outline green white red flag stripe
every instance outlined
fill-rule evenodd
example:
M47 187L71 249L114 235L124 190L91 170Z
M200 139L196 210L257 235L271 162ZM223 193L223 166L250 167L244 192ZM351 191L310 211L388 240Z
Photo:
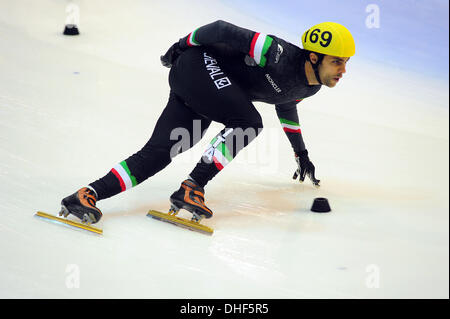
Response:
M233 158L225 144L226 143L222 143L218 145L218 146L215 150L213 156L213 160L216 166L219 170L222 170Z
M273 39L265 34L259 33L255 33L255 34L251 42L251 45L249 54L255 61L258 65L262 67L265 66L267 61L265 55L267 52L269 48L272 43Z
M293 133L297 133L301 134L300 124L296 123L296 122L281 118L280 117L280 122L285 132Z
M116 176L119 181L121 187L121 191L124 191L129 189L137 185L137 181L136 179L131 173L125 161L122 161L122 162L114 166L111 170L112 173Z
M195 36L196 32L198 29L195 30L188 35L188 37L187 42L188 46L198 46L201 44L199 43L195 40Z
M212 159L216 166L219 171L223 169L233 158L226 145L224 142L222 142L216 146L213 145L217 142L217 137L216 137L211 141L210 146L210 147L206 152L207 155L211 150L211 148L213 148Z

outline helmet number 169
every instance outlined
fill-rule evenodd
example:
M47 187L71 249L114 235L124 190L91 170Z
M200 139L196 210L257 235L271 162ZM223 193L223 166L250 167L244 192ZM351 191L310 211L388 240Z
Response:
M319 29L314 29L310 34L309 33L310 30L307 31L305 35L305 40L304 38L305 44L308 40L308 33L309 35L309 40L312 43L316 43L319 39L319 33L320 35L320 39L323 41L319 41L319 42L322 47L326 47L330 44L332 39L332 36L331 32L327 31L320 33L322 31Z

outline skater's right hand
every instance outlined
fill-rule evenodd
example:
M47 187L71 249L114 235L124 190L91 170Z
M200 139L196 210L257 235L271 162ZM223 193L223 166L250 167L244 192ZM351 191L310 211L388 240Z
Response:
M162 65L166 67L171 68L173 64L179 56L183 51L180 46L178 41L171 46L165 54L166 55L161 56L160 58Z
M308 156L308 152L309 151L305 150L296 155L295 153L295 159L297 163L298 167L293 176L293 179L297 179L298 176L300 176L299 181L303 182L305 178L305 176L308 176L311 180L314 185L314 186L319 187L320 185L320 180L316 179L315 176L315 168L313 164L310 160Z

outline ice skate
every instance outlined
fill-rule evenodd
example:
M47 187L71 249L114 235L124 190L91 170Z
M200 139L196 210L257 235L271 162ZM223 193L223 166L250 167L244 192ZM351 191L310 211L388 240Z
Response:
M86 187L79 190L75 193L65 198L61 201L61 210L58 215L66 217L70 214L74 215L82 221L82 223L88 224L88 225L96 223L101 219L102 215L101 211L95 206L96 204L97 198L94 191Z
M213 214L211 210L204 204L204 190L193 181L191 180L186 180L182 182L179 190L173 193L170 198L171 207L168 213L162 213L154 210L150 210L147 215L148 216L158 220L164 221L194 231L200 232L205 234L212 235L213 229L199 223L204 218L210 218ZM193 214L191 220L175 216L179 213L180 209L184 209Z
M35 214L35 216L48 221L78 229L86 230L100 235L103 233L102 229L90 226L90 224L96 223L101 219L102 215L101 211L95 206L97 198L94 192L90 189L85 187L73 194L63 199L61 203L61 210L58 215L65 217L62 218L40 211ZM81 222L74 221L67 218L70 213L81 220Z
M212 211L205 205L204 200L204 192L203 188L199 186L191 179L186 179L188 180L183 181L178 191L173 193L170 198L171 206L169 213L176 215L180 209L184 209L188 211L193 214L192 221L199 221L204 218L211 218L213 215Z

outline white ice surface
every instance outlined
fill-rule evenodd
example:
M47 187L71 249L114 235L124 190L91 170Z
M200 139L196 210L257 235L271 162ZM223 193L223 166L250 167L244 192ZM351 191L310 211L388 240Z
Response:
M448 78L444 82L373 65L354 57L341 83L334 89L324 88L315 96L302 102L299 112L305 140L322 186L318 191L308 182L300 184L291 179L295 166L290 146L278 122L273 106L257 103L265 125L263 133L206 187L206 201L216 215L203 223L216 229L211 238L147 218L148 209L168 210L168 198L192 169L208 141L222 128L214 122L204 139L193 149L177 157L169 167L136 188L99 203L105 215L100 224L104 231L102 237L51 224L32 217L37 210L56 213L62 198L107 173L113 166L141 148L149 138L168 97L167 69L160 66L159 57L175 41L196 27L220 18L248 28L281 35L277 28L246 16L216 1L170 1L171 7L161 1L80 1L80 37L61 36L66 16L65 9L68 2L55 0L15 1L0 0L0 298L449 298ZM314 197L327 197L333 210L328 214L316 214L309 211ZM71 289L72 278L79 273L79 286Z

